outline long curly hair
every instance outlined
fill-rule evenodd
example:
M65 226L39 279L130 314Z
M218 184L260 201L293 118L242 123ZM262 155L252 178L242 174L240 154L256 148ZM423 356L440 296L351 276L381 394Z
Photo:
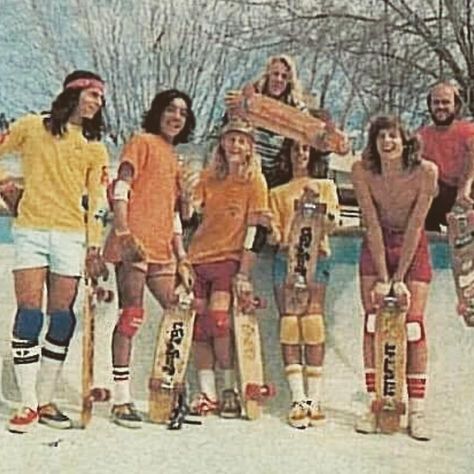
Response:
M307 168L309 177L320 179L324 179L328 178L329 170L329 166L328 153L321 152L311 147ZM280 177L278 185L284 184L290 181L293 177L293 172L291 158L291 151L296 142L297 141L287 138L285 138L280 151L279 157Z
M266 65L259 78L255 80L253 84L256 92L263 94L267 94L270 69L273 64L277 62L283 63L288 70L289 74L287 87L282 96L282 101L290 105L295 106L303 102L303 87L298 79L296 67L294 60L288 55L281 54L279 55L271 56L267 61Z
M403 168L407 170L412 170L421 163L420 150L420 143L416 136L408 133L398 117L391 115L385 115L377 117L371 121L368 133L368 141L366 146L362 153L362 159L367 167L373 172L378 174L382 173L381 159L376 144L378 134L382 130L395 129L399 131L402 139L403 148L402 155L402 160Z
M173 141L173 144L186 143L188 142L195 128L196 124L195 116L192 110L192 99L185 93L176 89L169 89L156 94L148 111L144 115L142 123L142 127L146 132L158 135L160 134L160 123L161 117L167 107L174 99L179 98L183 100L187 106L187 115L184 127L179 134L177 134Z
M52 103L50 111L46 112L43 122L46 129L54 136L63 136L67 129L67 124L79 103L79 97L84 88L64 88L65 89L56 97ZM105 99L102 106L97 112L92 119L84 118L82 122L82 132L85 138L90 141L99 141L105 128L102 111L105 106ZM91 79L104 82L100 76L90 71L76 70L67 76L63 83L64 87L69 83L77 79Z

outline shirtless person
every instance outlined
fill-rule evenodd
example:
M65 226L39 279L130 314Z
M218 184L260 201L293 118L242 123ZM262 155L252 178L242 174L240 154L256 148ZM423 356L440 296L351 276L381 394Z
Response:
M397 299L408 307L406 318L407 340L407 384L409 400L409 435L418 440L428 440L430 436L425 425L424 408L427 361L427 346L424 325L424 314L432 272L427 239L423 229L423 225L429 208L437 190L437 169L435 165L419 158L417 139L408 136L399 120L393 117L382 116L375 119L370 126L368 143L363 153L362 160L355 163L352 169L352 179L365 224L366 232L360 255L360 274L362 303L365 313L363 347L366 387L371 403L375 398L375 377L374 340L376 309L374 302L389 294L392 288ZM377 430L375 414L371 410L356 421L356 432L373 433Z
M440 224L447 225L446 215L451 209L456 201L472 206L471 190L474 179L474 124L465 120L458 119L462 103L458 89L448 82L441 82L432 87L427 98L428 107L432 118L433 124L421 128L418 133L422 142L423 158L434 162L439 167L439 192L432 204L426 219L425 228L429 230L440 231Z

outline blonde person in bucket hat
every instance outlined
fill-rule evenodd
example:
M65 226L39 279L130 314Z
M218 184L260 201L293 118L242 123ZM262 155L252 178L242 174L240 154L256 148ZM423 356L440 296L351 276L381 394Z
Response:
M222 129L219 140L208 168L202 172L193 193L194 210L202 213L202 221L191 241L188 253L196 275L195 287L196 318L194 332L194 358L199 380L200 392L191 403L191 410L197 414L218 413L225 418L235 418L240 416L241 408L235 388L234 358L229 314L233 287L237 293L251 290L250 273L259 245L255 246L255 241L247 237L259 232L265 234L265 229L255 224L261 215L268 214L267 187L254 152L253 130L248 122L233 117ZM216 387L215 366L222 370L223 386L219 395Z

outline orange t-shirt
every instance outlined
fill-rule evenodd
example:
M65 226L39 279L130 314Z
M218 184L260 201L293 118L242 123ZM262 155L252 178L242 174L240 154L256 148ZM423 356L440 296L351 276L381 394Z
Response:
M131 232L145 245L148 263L168 263L174 260L174 256L172 244L173 234L173 222L176 203L180 187L180 175L179 168L174 147L158 135L147 133L141 133L133 136L123 149L120 162L127 162L133 165L134 171L128 208L128 225ZM104 253L107 259L114 262L119 261L113 232L111 232Z
M466 161L468 158L468 140L474 139L474 123L456 120L448 127L437 127L432 125L421 128L418 132L422 142L422 157L433 162L438 166L439 172L439 180L451 186L457 186L461 177L466 172Z
M196 199L202 202L203 208L203 220L193 237L188 251L189 259L196 264L227 260L240 260L248 221L253 214L268 210L267 186L264 178L260 171L254 173L249 180L232 176L228 176L224 179L215 178L210 171L204 169L196 189Z

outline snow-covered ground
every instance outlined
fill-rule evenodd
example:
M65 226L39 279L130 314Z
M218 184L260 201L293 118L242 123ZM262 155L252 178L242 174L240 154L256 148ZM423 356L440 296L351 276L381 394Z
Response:
M186 425L181 431L171 432L161 425L146 424L137 432L112 425L108 419L109 405L96 406L94 419L86 430L56 431L40 425L30 434L14 435L0 428L0 473L132 473L136 472L191 473L334 473L385 473L466 474L474 472L474 429L471 424L474 413L474 329L467 329L454 312L455 300L451 274L448 268L437 268L431 289L427 317L430 358L430 376L427 410L433 430L433 439L427 443L416 442L403 433L392 435L357 435L353 429L354 416L364 408L361 348L362 317L358 295L358 280L355 262L357 240L346 237L338 239L337 254L338 262L333 269L327 297L328 345L326 362L324 406L328 416L326 426L299 431L287 426L285 417L289 404L289 395L283 374L277 335L277 317L271 296L270 257L261 258L255 275L259 292L270 300L269 307L260 315L267 379L277 384L278 395L268 403L264 417L258 421L230 420L208 417L201 426ZM14 305L11 273L12 245L0 245L0 355L3 359L2 393L10 400L0 402L0 424L5 425L17 398L9 350L9 338ZM146 410L147 382L151 366L156 332L161 315L159 308L149 300L146 324L137 338L132 376L134 394L141 409ZM110 385L110 335L116 315L114 304L99 311L97 322L96 385ZM79 323L65 373L61 405L73 416L79 416L80 352L82 330ZM443 244L438 244L434 260L443 262ZM190 373L191 387L195 386L194 374ZM80 318L80 300L76 311Z

